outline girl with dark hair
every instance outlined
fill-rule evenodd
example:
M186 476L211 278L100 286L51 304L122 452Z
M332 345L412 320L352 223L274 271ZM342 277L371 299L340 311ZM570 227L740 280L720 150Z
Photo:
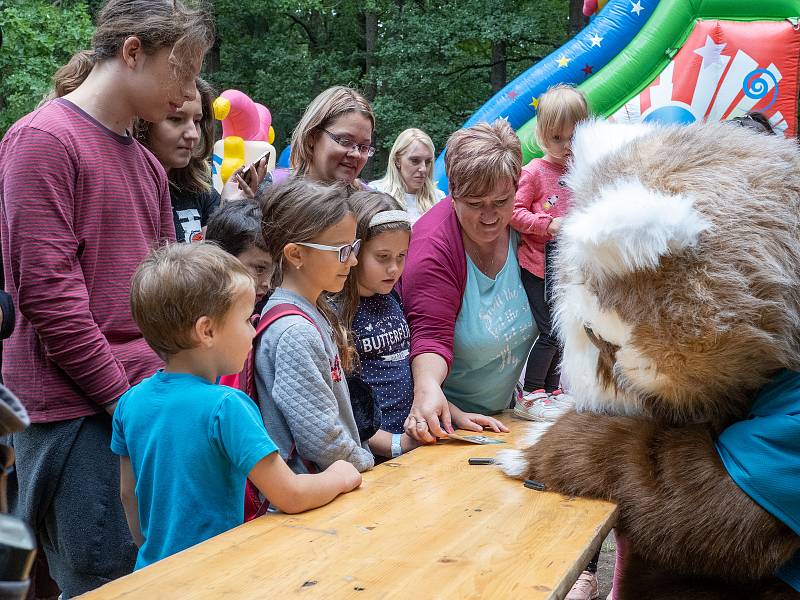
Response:
M205 240L215 243L227 252L238 258L249 271L256 284L256 310L259 314L267 295L273 271L273 261L264 241L261 229L261 210L259 205L251 200L228 201L214 213L208 223Z
M110 452L111 420L118 398L132 385L150 375L163 364L143 338L131 315L127 292L134 271L153 246L175 237L167 180L161 164L127 132L136 117L158 123L196 96L195 83L204 55L213 42L213 20L207 12L189 8L180 0L108 0L99 12L91 47L61 69L55 79L75 86L67 93L44 104L11 127L0 144L0 233L5 281L17 307L17 329L5 346L4 379L26 406L33 424L14 436L18 490L16 512L36 529L53 576L66 597L76 596L132 571L136 552L120 500L119 458Z

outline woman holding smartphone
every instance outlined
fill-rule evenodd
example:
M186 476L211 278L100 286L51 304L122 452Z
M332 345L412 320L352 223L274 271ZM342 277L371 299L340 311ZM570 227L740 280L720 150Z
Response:
M290 170L277 169L265 177L262 186L266 186L284 181L291 175L301 175L313 181L324 184L343 183L353 191L370 189L359 177L367 161L375 152L372 139L375 122L371 106L365 97L353 89L343 86L334 86L320 93L309 105L293 133L291 141Z
M196 78L197 93L195 99L184 103L176 112L171 114L163 121L152 123L138 119L134 126L134 135L158 158L168 175L176 238L180 242L202 241L208 220L222 203L230 200L253 197L258 185L265 175L269 156L260 157L256 162L241 168L234 173L223 188L221 196L213 187L211 181L210 162L213 149L213 103L216 93L210 84L201 78Z

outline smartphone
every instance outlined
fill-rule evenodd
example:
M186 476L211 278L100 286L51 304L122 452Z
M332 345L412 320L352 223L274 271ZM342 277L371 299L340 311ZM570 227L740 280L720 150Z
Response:
M241 175L244 179L248 175L251 168L258 163L264 159L270 156L271 150L267 150L254 161L245 167L241 173Z

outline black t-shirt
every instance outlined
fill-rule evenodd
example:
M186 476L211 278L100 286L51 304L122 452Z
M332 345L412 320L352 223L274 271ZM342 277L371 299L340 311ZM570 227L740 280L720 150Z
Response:
M220 194L214 189L200 192L181 190L170 184L170 192L176 236L178 242L202 241L202 228L206 225L209 218L220 204Z

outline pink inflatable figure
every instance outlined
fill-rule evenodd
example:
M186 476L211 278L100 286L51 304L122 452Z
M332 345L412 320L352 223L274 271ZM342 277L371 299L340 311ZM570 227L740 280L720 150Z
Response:
M270 142L271 114L267 108L260 104L255 103L252 99L241 91L230 89L223 92L214 102L215 117L222 122L223 138L234 136L240 137L246 141L261 141Z

